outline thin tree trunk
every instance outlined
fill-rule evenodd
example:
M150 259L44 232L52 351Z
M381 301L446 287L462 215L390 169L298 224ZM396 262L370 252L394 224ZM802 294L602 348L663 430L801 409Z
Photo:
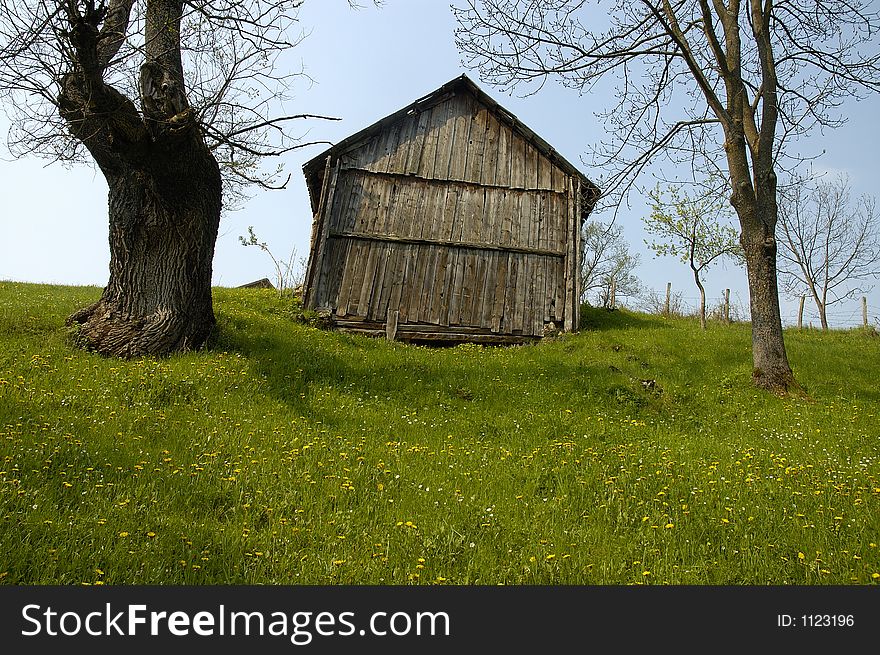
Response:
M695 282L700 294L700 305L699 310L700 326L704 331L707 327L706 316L706 300L704 287L700 280L698 271L695 268L693 271Z

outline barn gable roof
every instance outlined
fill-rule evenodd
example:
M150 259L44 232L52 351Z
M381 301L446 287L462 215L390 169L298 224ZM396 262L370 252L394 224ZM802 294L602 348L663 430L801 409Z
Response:
M339 142L307 162L303 167L309 192L312 211L316 212L318 208L326 161L328 157L336 158L347 152L359 148L375 135L391 125L414 112L423 111L463 91L471 94L496 117L533 146L564 172L580 179L585 193L583 200L586 210L583 214L585 219L601 193L598 187L543 139L511 113L483 91L464 74L446 83L434 91Z

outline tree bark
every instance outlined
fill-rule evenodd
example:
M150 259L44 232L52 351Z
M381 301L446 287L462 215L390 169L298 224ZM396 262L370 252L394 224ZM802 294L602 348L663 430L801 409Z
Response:
M180 49L181 2L177 0L149 0L145 9L145 59L139 81L141 109L103 80L104 70L120 44L134 3L129 0L115 0L110 6L107 23L99 33L100 16L87 4L82 14L74 4L67 6L76 63L62 81L57 107L74 135L86 146L109 184L109 211L110 279L98 302L69 316L68 324L79 325L78 338L85 347L109 356L129 357L164 354L202 347L215 324L211 295L211 272L222 202L220 168L207 145L187 101Z
M99 301L71 316L67 322L81 325L77 336L87 348L110 356L131 357L191 350L203 345L215 324L211 294L212 263L221 207L220 170L206 148L201 154L191 148L156 155L148 168L131 168L105 174L109 187L109 237L111 256L109 281Z
M700 294L700 303L699 310L700 326L704 331L707 327L706 316L706 305L705 290L703 285L701 282L698 271L694 269L693 271L695 282Z
M745 251L750 297L751 323L752 327L753 381L759 387L776 391L785 391L796 385L786 352L784 344L776 274L776 242L771 231L763 235L752 232L748 234L744 230L741 242Z

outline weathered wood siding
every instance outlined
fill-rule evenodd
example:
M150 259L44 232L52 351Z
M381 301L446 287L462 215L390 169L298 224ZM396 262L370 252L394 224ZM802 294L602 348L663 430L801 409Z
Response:
M324 214L316 223L318 253L313 253L312 306L332 308L338 323L384 324L390 312L396 312L398 330L408 325L441 326L438 331L540 336L549 321L571 328L575 310L577 245L579 237L578 203L573 202L577 182L469 93L459 93L419 112L412 112L341 155L326 190Z

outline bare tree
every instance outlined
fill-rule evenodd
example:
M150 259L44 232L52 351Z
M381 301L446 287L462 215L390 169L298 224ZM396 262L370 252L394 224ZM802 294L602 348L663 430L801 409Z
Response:
M285 290L296 292L297 287L301 287L304 274L302 263L305 258L298 258L296 246L292 247L286 260L282 257L276 257L266 241L260 241L252 226L248 226L248 237L239 236L239 241L243 247L255 246L268 255L272 262L275 272L276 285L279 295L283 297Z
M297 44L300 35L291 40L301 0L0 0L0 97L12 123L8 146L14 155L34 154L65 162L94 161L109 186L110 279L99 301L69 317L85 346L108 355L133 356L191 349L203 345L215 322L210 289L213 256L222 206L240 202L249 186L283 187L280 169L262 170L260 161L308 145L290 137L285 125L310 116L283 111L294 74L279 71L278 55Z
M608 225L590 220L583 226L582 235L584 250L581 271L581 284L582 302L589 302L591 297L604 307L610 307L612 285L616 297L630 297L638 295L641 290L641 283L635 272L640 260L638 253L631 253L622 232L621 226L613 223Z
M672 256L689 265L700 296L699 316L701 328L706 330L706 296L702 278L705 272L722 257L731 257L738 260L742 259L741 251L736 232L727 220L728 208L717 196L703 194L693 197L673 185L669 190L670 198L666 198L659 186L649 194L651 214L643 219L646 231L658 238L646 243L657 256Z
M880 220L876 212L876 198L865 195L853 200L848 176L839 176L830 180L800 178L783 190L780 205L780 268L784 291L793 296L799 296L806 292L815 301L823 331L828 329L827 310L828 306L868 292L872 287L861 284L880 275Z
M700 174L721 173L740 224L749 282L752 328L753 379L759 387L783 390L795 384L784 346L776 275L777 171L786 152L785 143L817 126L838 125L835 110L846 97L880 89L877 43L880 20L872 3L865 0L832 0L825 2L798 0L608 0L588 3L584 0L461 0L464 6L454 9L459 23L456 40L468 64L478 68L485 81L506 86L532 82L542 84L552 77L584 93L607 81L615 83L617 101L602 114L610 129L610 139L595 148L594 165L610 172L600 184L606 191L606 199L617 203L628 191L641 171L658 156L693 167Z

